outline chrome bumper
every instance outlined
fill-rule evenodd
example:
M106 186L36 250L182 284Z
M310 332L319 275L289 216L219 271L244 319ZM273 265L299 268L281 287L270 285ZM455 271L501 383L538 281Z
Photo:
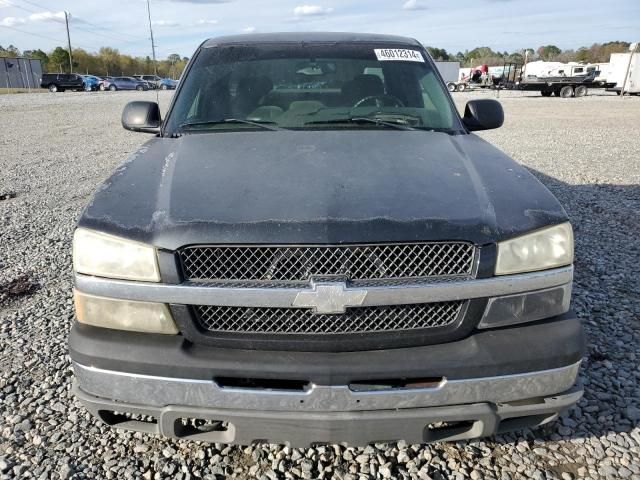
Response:
M551 395L567 390L574 385L579 368L579 362L562 368L520 374L457 380L444 379L435 387L360 391L353 391L346 385L332 386L312 385L306 390L281 390L222 388L213 381L141 375L100 369L73 363L75 374L80 388L87 393L99 397L115 399L121 402L160 407L171 405L210 408L233 408L247 410L291 411L306 412L334 412L415 408L483 402L489 402L495 404Z
M381 391L353 392L346 386L312 386L308 391L262 391L220 388L212 381L206 381L137 375L97 369L74 363L76 378L74 389L76 395L89 411L111 426L180 438L245 445L257 442L288 443L293 446L307 446L319 443L345 443L353 445L401 440L415 443L469 439L521 428L538 426L556 418L560 412L578 401L582 394L581 389L572 389L580 363L557 369L516 375L448 381L444 378L438 387ZM195 428L194 419L210 422L206 429Z

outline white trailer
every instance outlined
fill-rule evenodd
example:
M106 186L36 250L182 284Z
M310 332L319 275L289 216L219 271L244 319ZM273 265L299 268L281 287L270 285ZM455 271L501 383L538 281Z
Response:
M435 61L436 66L440 74L444 81L447 85L451 92L451 85L455 85L458 80L458 74L460 67L460 62L454 61Z
M606 78L608 83L615 83L615 87L608 90L620 92L621 90L627 68L629 68L629 71L624 89L625 93L632 94L640 94L640 53L612 53L610 60L610 78ZM631 63L629 65L630 55L634 55L631 59Z
M595 72L599 71L599 66L594 64L588 64L573 62L564 63L560 62L533 61L524 65L523 70L523 81L532 80L539 78L557 77L561 76L568 77L575 77L592 75Z

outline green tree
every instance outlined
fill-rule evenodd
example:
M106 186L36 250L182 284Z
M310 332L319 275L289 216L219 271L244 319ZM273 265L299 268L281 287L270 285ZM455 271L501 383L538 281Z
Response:
M450 60L450 56L448 52L444 49L437 48L433 47L426 47L427 50L433 59L437 61L448 61Z
M17 57L21 56L20 50L16 47L12 45L7 46L9 47L4 48L0 45L0 57Z
M100 74L105 75L119 75L121 70L120 65L120 55L118 50L113 48L107 47L103 47L99 49L98 55L100 67Z
M49 57L45 52L40 49L34 50L27 50L22 53L26 57L34 59L39 59L42 65L43 71L46 71L48 67L48 63Z
M69 57L67 50L59 46L58 46L49 54L49 58L48 67L51 71L59 71L70 72Z
M583 62L587 63L590 62L591 57L591 53L590 50L585 47L581 47L576 53L575 56L575 60L579 62Z
M545 45L547 46L542 46L538 48L537 53L542 59L546 61L550 61L554 59L562 53L561 49L554 45Z
M505 60L509 62L518 63L522 64L523 62L524 64L524 57L522 53L518 52L514 52L509 54L505 55Z

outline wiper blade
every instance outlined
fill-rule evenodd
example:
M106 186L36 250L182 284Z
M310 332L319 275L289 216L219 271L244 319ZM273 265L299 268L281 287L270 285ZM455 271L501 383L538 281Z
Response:
M371 123L376 125L388 127L401 130L415 130L415 128L409 126L404 122L395 122L383 120L373 117L347 117L343 118L339 118L323 120L318 120L307 122L305 122L305 125L313 125L345 123Z
M273 126L276 122L262 121L254 121L242 119L230 118L225 119L208 121L190 122L181 123L180 128L185 128L202 126L209 125L215 125L231 123L236 123L252 125L258 127L268 130L276 131L281 130L279 127Z

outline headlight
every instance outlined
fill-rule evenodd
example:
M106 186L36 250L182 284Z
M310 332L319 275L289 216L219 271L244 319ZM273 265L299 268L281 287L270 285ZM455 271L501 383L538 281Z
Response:
M177 334L178 330L173 320L167 305L160 303L120 300L90 295L74 290L74 303L78 322L85 324L99 327L148 333Z
M570 223L564 223L540 230L512 239L498 243L498 249L495 274L500 275L510 274L541 270L568 265L573 262L573 235Z
M76 272L91 275L113 278L154 282L159 282L160 278L155 249L147 245L106 234L93 231L82 228L78 228L75 232L73 242L73 264Z

